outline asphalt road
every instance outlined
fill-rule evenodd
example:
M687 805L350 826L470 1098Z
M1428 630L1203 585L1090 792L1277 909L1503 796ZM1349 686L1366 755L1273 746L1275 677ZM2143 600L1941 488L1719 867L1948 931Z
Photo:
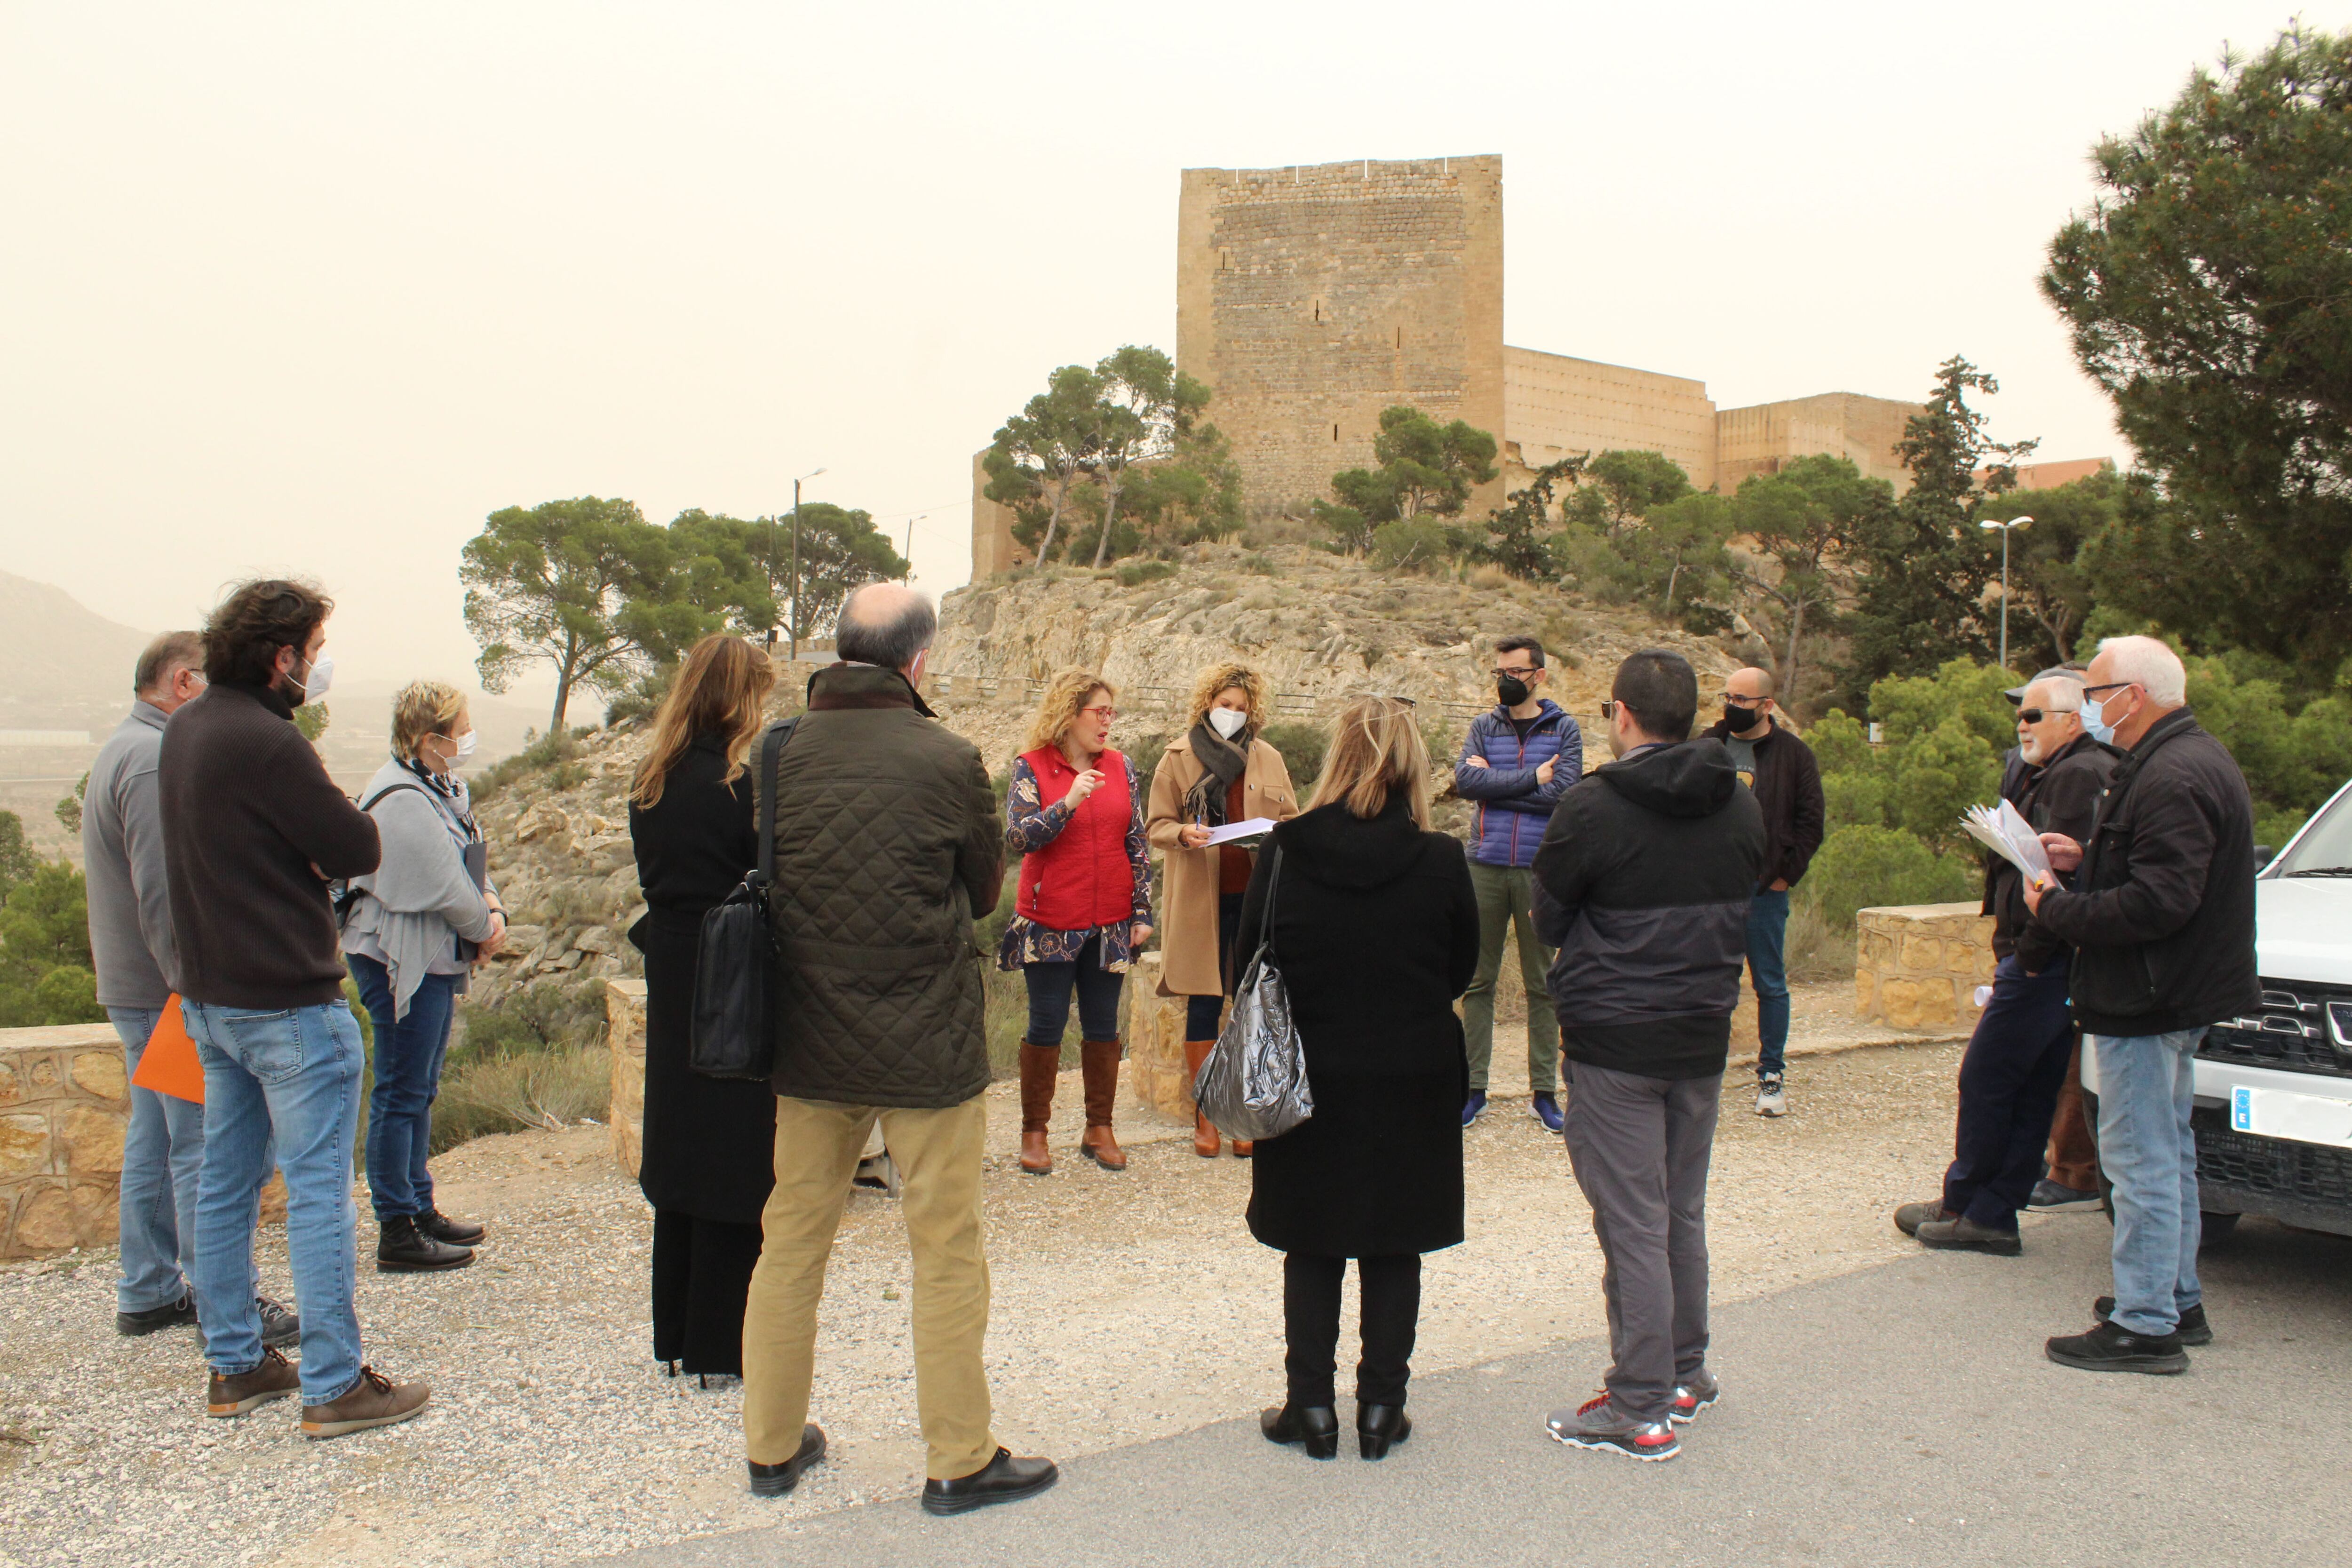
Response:
M1604 1347L1587 1341L1415 1381L1413 1440L1375 1466L1352 1455L1322 1464L1265 1443L1247 1417L1068 1463L1059 1488L1041 1499L941 1521L923 1515L913 1498L792 1521L783 1502L777 1528L702 1539L611 1560L645 1568L766 1564L1100 1564L1576 1563L1964 1565L2339 1564L2352 1561L2352 1242L2252 1221L2205 1259L2206 1297L2218 1338L2177 1378L2076 1373L2045 1361L2042 1339L2088 1327L2090 1298L2106 1289L2107 1223L2094 1215L2058 1216L2032 1226L2021 1259L1934 1253L1733 1306L1717 1313L1714 1358L1727 1397L1685 1431L1682 1458L1656 1466L1561 1447L1544 1435L1543 1414L1595 1388Z

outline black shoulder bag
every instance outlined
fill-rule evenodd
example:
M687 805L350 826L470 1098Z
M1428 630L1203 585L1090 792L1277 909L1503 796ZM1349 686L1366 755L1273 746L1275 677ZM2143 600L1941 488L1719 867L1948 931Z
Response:
M776 800L781 753L797 724L797 716L772 724L762 736L760 755L757 865L726 900L705 913L701 922L692 1010L688 1066L701 1075L725 1079L766 1080L772 1072L772 1008L775 959L768 893L774 874Z

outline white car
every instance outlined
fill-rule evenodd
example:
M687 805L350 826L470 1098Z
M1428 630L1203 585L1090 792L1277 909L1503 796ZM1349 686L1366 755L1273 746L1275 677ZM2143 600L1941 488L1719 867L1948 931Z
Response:
M2265 1215L2301 1227L2352 1236L2352 784L2346 784L2256 876L2257 958L2263 1005L2260 1015L2238 1016L2210 1027L2195 1061L2194 1132L2207 1238L2226 1235L2243 1213ZM2085 1096L2096 1096L2095 1062L2086 1051L2082 1063Z

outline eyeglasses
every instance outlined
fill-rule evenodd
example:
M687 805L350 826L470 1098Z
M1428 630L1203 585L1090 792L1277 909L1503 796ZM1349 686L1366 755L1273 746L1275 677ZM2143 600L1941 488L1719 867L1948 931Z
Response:
M1630 714L1633 712L1633 709L1620 700L1602 700L1600 708L1601 718L1605 721L1612 721L1617 709L1623 708Z
M2092 686L2086 685L2084 689L2084 693L2086 698L2104 692L2123 689L2137 683L2126 681Z
M2064 708L2045 709L2021 709L2017 717L2021 724L2031 725L2039 723L2046 717L2063 716L2078 712L2079 709Z
M1753 710L1760 708L1770 700L1763 698L1747 698L1726 692L1723 698L1723 705L1727 708L1740 708Z
M1080 712L1097 715L1104 721L1108 722L1117 718L1118 710L1114 707L1103 705L1094 705L1080 709Z
M1517 668L1499 667L1492 669L1489 674L1496 679L1508 678L1524 679L1541 671L1543 667L1536 666L1516 667Z

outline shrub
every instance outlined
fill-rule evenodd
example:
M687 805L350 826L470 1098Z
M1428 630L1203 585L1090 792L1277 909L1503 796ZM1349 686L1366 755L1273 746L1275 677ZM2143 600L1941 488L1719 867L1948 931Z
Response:
M1115 576L1121 584L1129 588L1172 575L1177 568L1166 560L1145 559L1127 562L1116 568Z
M610 1049L595 1047L464 1062L445 1076L434 1110L430 1148L435 1154L477 1137L535 1129L555 1130L593 1117L602 1121L609 1116L611 1076Z
M1375 566L1384 570L1412 570L1427 572L1445 563L1453 554L1456 531L1438 522L1414 519L1405 519L1380 525L1372 533L1369 558Z
M579 737L590 732L590 727L582 726L555 731L528 742L523 749L497 763L468 782L472 799L477 807L487 804L501 791L526 775L559 767L577 757L582 748ZM576 770L578 779L586 776L583 765Z
M1288 721L1269 724L1261 737L1282 755L1296 791L1303 796L1319 774L1328 745L1329 737L1319 725L1297 721Z
M1937 855L1916 837L1898 829L1856 823L1829 834L1798 889L1797 903L1814 910L1832 931L1850 931L1860 908L1958 901L1971 898L1980 887L1979 863L1972 857Z

